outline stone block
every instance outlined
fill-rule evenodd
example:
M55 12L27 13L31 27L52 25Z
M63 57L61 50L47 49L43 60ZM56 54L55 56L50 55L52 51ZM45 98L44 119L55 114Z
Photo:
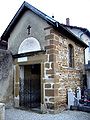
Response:
M59 36L56 36L55 34L55 39L58 40L59 40Z
M52 28L50 31L51 35L52 33L58 36L59 37L60 37L60 33Z
M53 96L58 96L58 89L53 90L55 89L46 89L45 92L45 96L50 96L48 97Z
M58 40L50 40L50 44L52 44L58 46L59 42Z
M15 87L15 96L18 96L19 94L19 87Z
M54 54L50 54L49 57L49 62L53 62L56 61L56 55Z
M45 36L45 40L52 39L54 39L54 35L52 34Z
M53 88L60 88L60 84L53 84Z
M56 49L56 45L49 45L45 46L46 51L48 49Z
M51 84L45 84L45 88L51 88Z
M51 70L46 70L46 74L54 74L54 70L50 69Z
M59 54L59 51L55 49L51 49L47 51L47 54Z
M45 63L45 68L49 68L50 67L50 63Z
M56 100L53 98L49 98L50 103L51 102L54 102Z
M51 90L47 89L45 91L45 96L54 96L54 89Z

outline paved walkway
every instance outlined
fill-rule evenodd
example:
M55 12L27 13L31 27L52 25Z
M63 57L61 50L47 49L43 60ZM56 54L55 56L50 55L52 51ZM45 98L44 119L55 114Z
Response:
M6 109L6 111L5 115L6 119L4 120L90 120L90 113L77 111L70 111L68 110L69 111L64 111L61 113L53 115L51 114L46 113L48 114L41 114L29 111L26 111L12 108L10 109Z

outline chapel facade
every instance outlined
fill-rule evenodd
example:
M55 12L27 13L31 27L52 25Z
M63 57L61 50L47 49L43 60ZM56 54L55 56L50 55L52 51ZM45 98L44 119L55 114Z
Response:
M8 49L3 51L3 56L2 60L4 59L5 64L9 64L5 67L7 68L7 73L4 81L0 80L2 81L4 86L6 85L6 90L4 90L3 95L1 95L0 101L4 101L5 103L9 105L13 105L15 107L21 108L34 109L38 108L39 109L43 112L48 111L52 113L56 113L67 107L67 92L69 88L75 90L78 86L82 87L83 83L82 78L82 76L84 72L84 51L87 46L87 45L68 30L65 28L58 22L48 16L32 6L26 2L24 2L1 37L1 39L7 41L8 43ZM2 90L3 92L3 88L1 86ZM2 73L3 75L6 73Z

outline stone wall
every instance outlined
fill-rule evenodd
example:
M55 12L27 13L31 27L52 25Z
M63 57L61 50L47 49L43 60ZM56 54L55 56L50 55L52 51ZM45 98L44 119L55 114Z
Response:
M44 79L45 79L44 85L45 93L45 104L47 105L47 109L53 112L56 112L65 108L66 107L67 99L67 90L70 88L72 88L74 91L77 86L80 86L80 82L82 73L83 73L84 61L84 49L67 38L66 38L63 36L58 32L57 32L52 28L47 28L45 29L47 34L46 33L45 39L47 43L46 49L46 53L48 56L48 61L45 63L44 64L45 75ZM68 45L71 44L72 44L74 48L74 68L70 68L69 66L68 57Z
M13 96L13 76L12 73L13 75L12 62L12 56L10 52L11 51L5 50L0 50L0 101L6 104L7 105L11 105L12 104Z
M28 56L26 61L19 63L17 58L16 60L15 58L14 65L15 63L14 68L15 68L14 73L14 98L15 106L18 107L19 107L19 78L20 76L19 65L34 64L38 63L41 64L41 109L43 112L46 108L46 111L48 111L52 113L56 113L66 108L67 104L67 90L70 88L74 90L80 85L81 76L83 72L84 58L84 52L83 48L78 45L71 40L68 39L63 36L58 32L57 32L50 26L44 29L45 33L45 44L42 45L46 47L45 48L46 52L33 55L34 56ZM71 44L72 44L74 48L74 68L70 68L69 66L68 57L68 45ZM18 103L17 101L18 99Z

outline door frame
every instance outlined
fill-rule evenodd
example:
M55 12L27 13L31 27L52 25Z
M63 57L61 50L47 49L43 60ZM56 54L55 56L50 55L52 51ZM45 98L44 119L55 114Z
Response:
M43 106L41 106L44 102L44 95L43 84L43 80L44 68L43 70L44 66L44 62L43 64L42 60L32 60L34 61L20 62L16 62L16 64L14 66L14 107L16 107L20 108L19 102L20 96L19 97L20 86L19 88L20 82L20 66L29 65L36 64L40 64L41 68L41 75L40 79L41 83L41 103L40 108Z
M28 109L39 108L40 108L41 100L41 64L37 63L39 64L32 64L24 65L20 65L20 76L21 80L19 86L20 87L21 87L19 91L19 97L20 95L19 103L20 107L23 107ZM34 84L36 84L37 88L38 88L39 85L39 90L40 90L39 94L40 94L39 99L39 101L40 99L39 104L37 100L34 104L33 102L35 101L31 100L32 95L34 95L34 94L26 92L26 95L29 95L28 98L25 98L25 93L24 95L25 90L25 86L27 83L29 89L28 89L25 91L31 90L32 92L32 88L31 81L33 84L33 80L32 79L30 80L30 69L31 71L30 66L34 65L32 66L37 65L39 66L39 69L38 68L37 71L39 70L39 74L38 73L39 77L39 80L38 78L39 83L37 87L37 83L35 81ZM28 76L30 81L29 82L28 85L27 82L25 82L26 78L25 77L25 72L26 74L25 69L26 65L29 69L27 72L29 72ZM34 105L36 102L36 108ZM27 100L28 100L30 99L30 100L28 103ZM36 78L35 80L37 80Z

